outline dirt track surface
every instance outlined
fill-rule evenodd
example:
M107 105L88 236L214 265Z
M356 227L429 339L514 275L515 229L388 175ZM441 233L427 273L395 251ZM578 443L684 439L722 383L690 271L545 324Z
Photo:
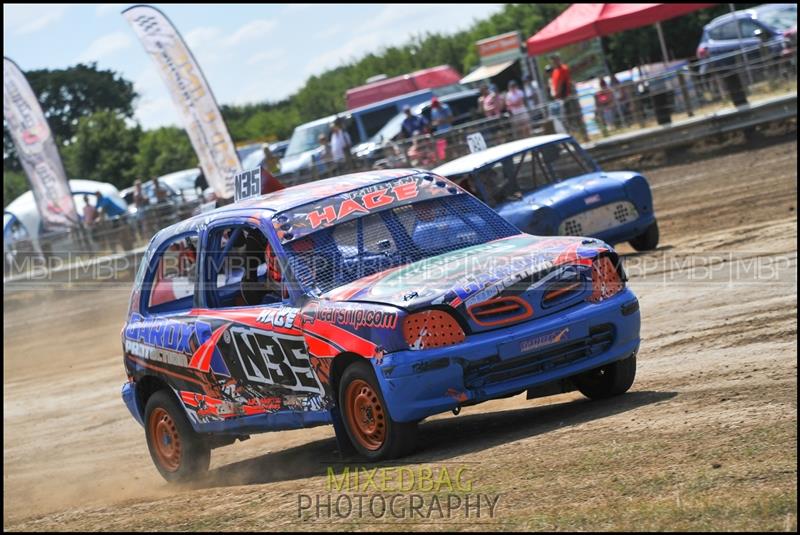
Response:
M498 498L494 516L468 517L458 510L449 518L327 517L312 514L298 520L298 494L327 495L326 467L341 465L331 427L261 435L213 452L210 478L193 488L168 487L152 467L141 427L130 417L118 394L124 378L118 336L126 311L129 288L87 292L39 290L4 294L4 528L13 530L200 529L206 530L343 529L439 530L446 529L739 529L796 530L797 318L797 140L720 151L705 157L648 170L662 237L659 251L638 255L622 244L631 285L641 302L643 339L636 383L625 397L591 403L576 392L532 401L519 396L464 409L459 416L444 415L422 423L419 452L390 467L467 467L474 491Z

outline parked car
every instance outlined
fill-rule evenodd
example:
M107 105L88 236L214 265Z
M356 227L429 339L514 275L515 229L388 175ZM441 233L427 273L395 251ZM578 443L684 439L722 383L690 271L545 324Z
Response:
M240 163L243 162L257 153L261 152L263 144L261 143L251 143L246 145L242 146L236 148L237 156L239 157ZM243 167L245 169L247 168Z
M389 143L398 139L402 136L402 124L406 117L405 113L401 112L395 116L388 122L368 141L354 147L353 152L355 156L373 163L384 156L384 150ZM453 127L478 118L478 100L480 93L476 90L465 90L439 97L439 101L448 105L453 113ZM423 115L430 123L431 107L431 101L426 101L410 108L414 115Z
M656 249L660 238L649 185L644 175L631 171L604 172L570 135L556 134L518 140L464 156L439 166L433 172L452 180L480 198L515 226L532 234L549 236L558 235L591 236L612 244L628 241L637 251Z
M195 186L195 182L200 173L200 168L193 168L167 174L159 177L159 182L172 190L185 202L192 202L198 200L201 194L197 190Z
M762 49L766 51L770 57L779 57L789 48L796 48L797 4L764 4L751 9L740 10L717 17L704 27L700 42L697 48L697 57L700 61L700 74L735 65L737 56L741 55L741 50L746 49L748 60L759 61Z
M15 240L14 234L27 236L27 240L31 240L31 247L37 252L41 252L40 238L52 233L48 232L44 225L32 191L28 190L9 203L4 210L4 243ZM113 185L109 183L88 180L70 179L69 184L78 217L83 220L84 199L87 195L92 205L96 204L96 192L100 191L102 195L109 198L121 207L129 209L130 205L122 193ZM17 233L10 233L11 229L17 227ZM66 250L70 245L62 245Z
M329 136L330 126L337 117L333 115L302 124L295 128L290 139L286 152L280 163L282 174L294 173L303 169L310 168L315 158L321 154L322 150L318 140L320 135ZM354 133L351 131L351 138Z
M392 170L334 177L250 199L191 218L158 232L151 241L136 276L122 340L126 376L122 396L133 417L143 426L151 458L164 479L183 482L201 475L209 466L210 450L260 432L333 424L341 448L351 447L369 460L391 459L413 451L418 422L428 416L523 392L534 398L577 389L593 400L623 394L633 383L640 340L640 316L637 298L625 284L626 277L614 249L598 240L572 237L548 238L525 234L456 184L430 171Z

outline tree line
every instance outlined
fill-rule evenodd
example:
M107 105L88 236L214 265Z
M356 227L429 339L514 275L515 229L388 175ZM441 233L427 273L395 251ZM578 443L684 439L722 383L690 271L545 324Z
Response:
M148 179L197 165L197 158L183 128L167 127L144 131L134 119L134 104L137 97L133 84L112 70L99 70L94 62L61 69L27 70L26 75L41 103L59 147L68 177L110 182L121 189L130 186L136 178ZM242 105L222 105L222 112L236 144L287 139L298 124L345 110L345 90L365 83L367 77L383 73L390 77L446 63L466 74L479 63L475 41L518 29L524 38L531 36L560 14L569 4L552 4L508 4L495 14L473 23L468 29L450 34L428 33L414 35L404 44L370 52L359 58L344 58L340 66L308 78L302 88L288 98L275 102L267 101ZM603 39L611 69L618 71L636 65L660 60L661 52L655 28L651 26L619 33ZM704 24L729 9L723 4L662 23L668 47L675 58L693 57ZM4 206L29 188L4 124Z

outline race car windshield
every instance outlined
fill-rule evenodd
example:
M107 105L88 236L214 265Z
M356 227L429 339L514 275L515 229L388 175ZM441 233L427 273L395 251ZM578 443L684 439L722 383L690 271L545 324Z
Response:
M451 177L452 180L470 192L479 196L488 204L494 207L506 201L518 199L522 193L537 190L556 183L597 170L596 166L582 154L575 143L571 141L561 141L540 146L493 162L472 172Z
M773 28L782 31L788 30L797 26L797 6L793 5L765 5L756 10L758 14L758 20Z
M285 245L292 270L305 290L313 295L321 295L336 288L389 269L520 233L521 232L472 196L462 194L422 201L373 213L319 230Z

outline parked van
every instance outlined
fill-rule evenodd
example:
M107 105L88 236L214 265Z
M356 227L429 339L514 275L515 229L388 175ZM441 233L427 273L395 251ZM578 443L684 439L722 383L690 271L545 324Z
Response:
M391 119L401 113L404 106L413 106L428 102L435 96L439 97L463 91L463 86L456 84L440 88L422 90L391 98L341 113L312 121L296 127L289 142L285 157L281 161L281 174L292 173L311 166L314 156L322 152L318 140L320 133L329 136L330 126L337 117L344 119L346 128L351 138L353 148L371 139Z
M402 124L405 119L405 114L401 110L378 131L365 142L354 146L353 152L357 158L366 159L371 163L383 157L384 148L390 143L397 140L402 136ZM440 102L448 105L453 113L453 127L480 118L478 106L479 91L472 89L446 95L439 98ZM410 107L414 115L423 115L430 123L431 117L431 100Z
M457 84L462 77L460 73L448 65L443 65L391 78L386 78L347 90L346 95L346 102L348 110L352 110L398 96L425 89L433 89Z

